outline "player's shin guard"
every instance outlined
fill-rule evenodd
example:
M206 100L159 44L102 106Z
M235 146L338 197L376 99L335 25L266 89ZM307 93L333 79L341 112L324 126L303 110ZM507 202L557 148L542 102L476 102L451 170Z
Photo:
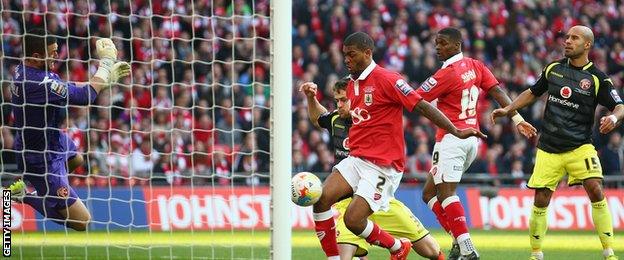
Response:
M433 197L427 204L429 208L433 211L436 217L436 218L440 224L446 232L452 235L450 227L448 221L447 216L442 207L440 202L438 201L437 197Z
M541 250L542 243L548 227L547 216L547 207L543 208L538 208L540 207L533 206L531 215L529 221L530 244L533 252L540 252Z
M476 250L475 249L470 238L466 221L465 212L463 206L462 206L458 196L450 196L444 200L441 204L447 216L447 218L452 234L457 241L460 247L460 251L462 255L466 255Z
M367 223L366 227L362 233L357 236L367 239L365 240L371 244L380 246L386 248L390 249L391 253L401 248L401 242L397 239L393 238L390 234L381 229L378 225L367 219Z
M316 213L313 214L315 225L315 230L321 244L323 250L328 258L339 257L339 252L336 237L336 228L332 210L324 211L326 212Z
M592 207L592 218L597 232L603 248L605 250L613 248L613 237L614 235L613 230L612 219L608 204L605 197L602 201L591 203Z

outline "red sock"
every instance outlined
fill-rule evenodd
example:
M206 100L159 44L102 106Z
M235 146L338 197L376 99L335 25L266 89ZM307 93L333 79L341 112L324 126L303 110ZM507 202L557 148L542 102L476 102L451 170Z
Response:
M440 202L434 197L428 204L431 209L434 213L436 217L436 218L440 224L447 233L451 233L451 230L448 221L447 216L442 207ZM434 204L432 205L429 204Z
M363 232L359 236L365 238L367 242L376 245L389 249L392 248L395 243L395 238L385 231L381 229L378 225L367 219L367 226Z
M327 257L335 256L339 256L339 252L336 237L336 229L335 222L333 216L329 218L324 220L315 221L315 230L321 244L321 246ZM330 211L330 217L331 215L331 209Z
M463 234L468 233L468 229L464 210L457 196L451 196L443 201L442 206L446 214L449 226L453 236L456 238Z

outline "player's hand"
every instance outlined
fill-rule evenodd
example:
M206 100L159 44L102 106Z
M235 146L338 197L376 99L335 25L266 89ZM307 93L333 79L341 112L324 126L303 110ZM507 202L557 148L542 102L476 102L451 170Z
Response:
M537 131L535 127L534 127L529 123L525 121L524 121L515 126L517 127L516 128L520 134L521 134L527 138L531 138L537 135Z
M117 56L117 50L114 44L111 39L105 38L103 38L96 41L96 50L97 54L100 59L109 59L116 60Z
M614 115L611 115L607 116L603 116L600 120L600 125L599 130L601 134L605 134L608 133L614 129L617 125L617 119Z
M112 67L110 76L109 81L110 84L114 84L118 82L120 79L129 75L131 70L131 66L126 62L116 62Z
M465 139L469 137L474 136L481 138L487 138L487 136L480 131L473 128L466 128L468 129L464 129L458 130L456 134L454 135L461 139Z
M503 108L499 108L494 110L491 112L491 120L492 124L496 124L495 123L496 118L501 117L507 116L509 113L509 111L507 109Z
M315 83L311 82L305 82L307 83L303 83L299 88L299 91L304 93L308 98L315 98L316 96L317 91L318 87Z

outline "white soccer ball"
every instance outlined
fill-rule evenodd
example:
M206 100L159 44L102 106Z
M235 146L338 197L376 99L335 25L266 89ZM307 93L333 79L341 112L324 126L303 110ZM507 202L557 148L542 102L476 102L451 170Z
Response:
M292 201L296 204L300 206L308 206L312 205L317 202L320 198L322 193L322 182L317 176L312 173L308 172L301 172L292 177L292 183L291 187L292 195Z

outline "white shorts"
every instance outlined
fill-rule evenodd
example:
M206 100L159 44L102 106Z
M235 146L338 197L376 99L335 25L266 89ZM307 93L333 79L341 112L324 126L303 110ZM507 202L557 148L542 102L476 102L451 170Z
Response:
M476 157L478 149L479 141L477 137L470 137L466 139L461 139L451 134L446 134L440 142L435 143L432 156L433 165L430 172L436 185L445 182L460 182L462 174L467 170Z
M389 208L389 202L394 198L394 194L400 183L403 174L392 167L382 167L357 157L348 156L338 164L334 166L353 189L354 194L366 199L372 211L376 212L379 210L387 211Z

